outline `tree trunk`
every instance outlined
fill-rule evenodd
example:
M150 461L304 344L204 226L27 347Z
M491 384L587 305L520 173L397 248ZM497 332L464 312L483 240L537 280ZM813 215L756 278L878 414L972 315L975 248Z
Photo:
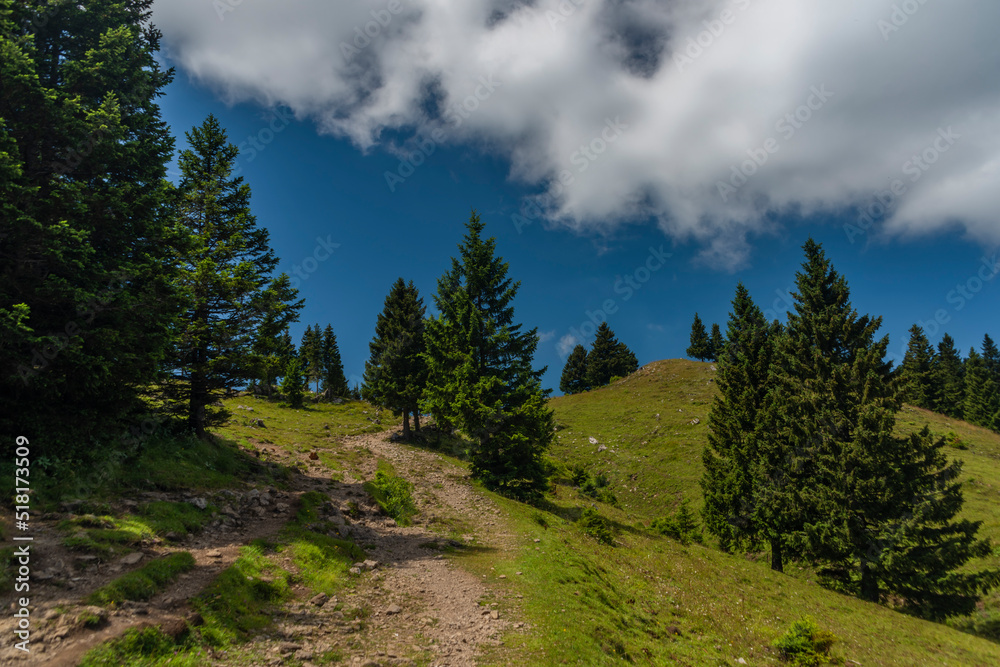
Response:
M414 429L416 432L420 432L419 410L413 410L414 424Z
M866 565L862 565L861 588L861 597L865 600L876 603L880 601L880 591L878 579L873 571Z
M405 410L403 412L403 439L409 439L410 435L409 412Z
M771 538L771 569L778 572L783 572L783 556L780 538Z

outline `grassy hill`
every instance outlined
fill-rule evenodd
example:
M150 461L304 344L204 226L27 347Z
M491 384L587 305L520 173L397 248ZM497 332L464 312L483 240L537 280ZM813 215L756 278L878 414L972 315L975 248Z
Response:
M653 536L641 527L674 510L683 497L700 510L701 453L707 443L707 418L715 391L712 364L671 360L652 363L613 385L588 393L551 399L559 429L552 456L568 470L581 465L593 475L605 474L618 501L616 507L584 497L566 481L557 487L548 513L528 512L511 504L510 512L528 532L548 536L549 552L539 555L528 549L511 566L539 572L531 591L551 591L549 602L535 597L527 607L535 612L540 626L551 625L552 614L566 627L564 636L554 627L536 643L526 642L522 649L552 654L563 647L565 660L579 664L613 664L618 658L660 664L730 664L740 656L754 665L778 660L769 643L794 620L809 614L840 638L835 653L863 664L1000 664L1000 645L819 588L808 570L791 567L788 577L770 572L765 559L727 556L710 548ZM1000 482L1000 435L919 409L906 407L900 415L898 429L901 434L928 425L936 435L955 434L962 449L950 449L948 453L965 461L965 516L983 521L982 534L1000 542L1000 516L996 511ZM581 507L593 505L619 526L619 547L600 546L569 527ZM571 656L590 644L596 653L581 662ZM999 605L995 593L980 616L989 616ZM986 563L1000 565L999 549ZM666 631L671 627L681 631L680 637Z

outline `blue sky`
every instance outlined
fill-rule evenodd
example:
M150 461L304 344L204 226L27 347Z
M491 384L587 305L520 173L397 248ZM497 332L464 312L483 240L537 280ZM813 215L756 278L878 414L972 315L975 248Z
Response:
M178 72L160 105L182 148L184 132L215 113L235 144L246 146L239 163L253 193L252 206L260 224L268 228L283 271L299 276L306 307L292 333L297 342L307 323L333 324L350 381L360 380L376 317L395 278L413 280L430 306L438 277L448 268L472 208L476 208L522 289L515 304L517 319L543 334L536 362L549 367L544 386L556 389L570 337L585 338L590 322L603 314L620 339L635 351L641 363L684 356L693 315L724 325L737 281L744 281L760 307L782 318L807 237L815 237L850 283L857 310L883 316L892 358L900 358L910 325L922 321L935 344L947 330L964 352L997 330L998 287L983 263L996 256L999 223L980 209L996 202L996 175L984 169L994 158L977 150L996 139L994 130L959 120L994 108L971 83L969 92L951 91L957 103L922 117L904 143L915 154L871 140L888 109L852 110L872 123L854 127L853 158L827 137L826 120L801 122L803 117L827 113L838 128L851 104L830 109L851 92L839 84L826 102L808 86L790 85L793 117L781 128L782 113L760 111L775 132L737 138L738 152L721 151L715 176L700 175L705 191L695 196L674 163L688 161L697 172L700 152L686 153L635 107L619 116L600 94L577 100L591 107L593 123L573 119L569 109L532 106L531 87L508 75L495 81L472 77L466 118L447 116L464 98L449 94L448 69L440 71L441 88L411 117L391 108L360 109L334 91L323 105L314 90L325 87L322 68L306 69L311 85L289 90L267 41L286 28L273 29L246 4L221 17L182 18L163 7L153 17L166 32L165 58ZM245 67L228 70L206 51L215 32L256 18L262 59L254 83L247 84ZM907 187L866 232L844 230L897 180ZM374 44L361 54L381 58L382 92L396 83L389 46ZM542 215L520 229L513 216L544 194ZM759 173L740 180L729 167L756 156ZM302 35L323 16L284 17ZM334 53L364 20L340 22L345 38L330 37ZM731 33L754 19L733 2ZM550 112L567 116L566 124L524 124ZM632 74L635 84L652 88L682 85ZM721 201L719 181L733 185L741 204ZM666 142L656 159L636 152L655 140ZM538 145L561 141L563 132L574 136L550 152L532 153ZM704 128L707 152L726 124ZM866 35L884 43L875 14ZM712 55L723 67L729 46L719 43ZM661 54L658 68L689 66ZM399 160L416 154L421 164L410 171ZM296 62L286 78L303 77L304 62ZM589 25L591 10L581 4L579 24ZM560 192L557 180L568 173L574 182ZM313 262L332 244L339 244L325 261ZM935 91L913 82L912 89L930 97ZM909 29L918 47L917 13ZM856 170L868 173L864 182L850 182ZM799 111L798 139L788 133ZM419 146L412 137L438 137ZM922 164L922 154L945 166ZM386 172L407 176L387 183ZM948 143L949 120L958 139ZM974 189L984 177L989 190Z

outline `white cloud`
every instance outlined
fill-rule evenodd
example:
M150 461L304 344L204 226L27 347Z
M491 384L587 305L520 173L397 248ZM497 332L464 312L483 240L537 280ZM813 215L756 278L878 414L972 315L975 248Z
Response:
M568 356L576 346L583 343L572 334L566 334L560 338L556 345L559 355L564 358Z
M816 3L788 0L378 0L330 3L324 0L240 3L221 15L205 0L158 0L153 14L173 61L230 100L290 105L300 117L312 118L321 131L349 138L363 151L385 143L383 130L445 128L447 142L470 142L510 157L512 179L549 187L551 220L577 229L608 229L627 221L653 215L667 234L703 244L705 262L731 265L744 259L752 235L770 231L775 216L848 213L898 178L908 187L884 225L893 234L927 233L953 225L986 244L1000 241L996 213L1000 199L1000 89L995 84L1000 58L995 32L1000 20L1000 3L990 0L949 3L939 0L846 0ZM932 143L939 129L950 127L962 138L914 181L903 166ZM718 188L751 154L768 160L723 200ZM458 126L447 111L478 93L480 97ZM820 105L811 91L824 86L833 95ZM612 141L606 127L616 118L622 130ZM554 185L565 170L574 182L564 189ZM481 87L492 77L491 93Z
M555 338L557 332L554 329L549 331L541 332L538 334L539 338L539 343L542 344L547 342Z

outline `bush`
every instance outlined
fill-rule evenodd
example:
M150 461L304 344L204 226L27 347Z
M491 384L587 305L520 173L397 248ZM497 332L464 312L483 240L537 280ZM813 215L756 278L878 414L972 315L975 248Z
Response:
M945 437L945 441L948 446L961 450L967 450L968 448L967 444L959 438L957 434L950 430Z
M582 466L578 465L571 470L573 485L577 487L582 495L586 496L613 506L618 506L618 500L609 487L610 481L606 475L600 472L596 477L592 477Z
M615 545L612 527L609 521L591 508L584 509L578 522L578 525L583 532L603 543L610 545Z
M947 624L957 630L985 638L994 641L1000 641L1000 613L995 610L981 610L965 617L948 619Z
M401 526L411 525L411 519L418 512L412 495L413 485L404 479L384 470L378 470L373 481L365 483L364 487L380 507Z
M780 652L783 659L790 662L798 667L817 667L830 659L830 650L837 638L832 633L820 629L813 619L808 616L801 620L795 621L786 633L774 641L773 646Z
M703 535L692 511L689 506L689 500L684 499L675 513L668 517L656 520L651 524L651 528L658 533L674 538L686 545L693 541L699 543L703 542Z

